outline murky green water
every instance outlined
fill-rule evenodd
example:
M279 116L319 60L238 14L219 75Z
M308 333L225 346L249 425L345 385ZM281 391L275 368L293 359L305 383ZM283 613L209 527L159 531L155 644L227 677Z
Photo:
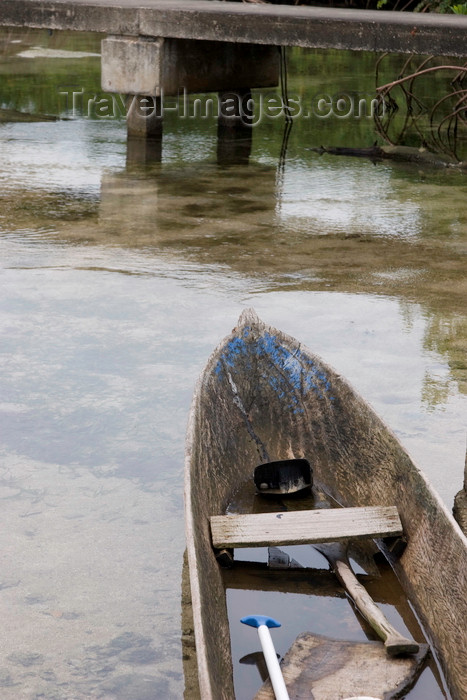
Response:
M21 122L10 110L49 115L65 114L64 94L72 85L82 90L84 106L99 90L99 42L94 36L6 32L0 33L0 102L5 120L0 124L1 382L0 540L4 563L0 577L1 632L0 695L4 700L42 698L61 700L179 698L183 695L180 600L183 549L183 457L185 428L194 381L215 344L231 329L244 306L254 306L263 319L299 338L344 374L383 417L436 487L448 508L462 483L465 448L466 369L465 248L467 225L464 175L456 170L322 155L310 149L324 145L369 146L376 138L370 118L297 119L292 128L285 163L279 164L283 130L281 119L266 119L254 129L250 161L229 166L218 162L214 119L178 119L174 112L166 119L162 162L144 165L127 162L125 126L121 119L89 119L81 104L74 120ZM371 55L295 53L290 58L289 90L302 95L373 90L375 58Z

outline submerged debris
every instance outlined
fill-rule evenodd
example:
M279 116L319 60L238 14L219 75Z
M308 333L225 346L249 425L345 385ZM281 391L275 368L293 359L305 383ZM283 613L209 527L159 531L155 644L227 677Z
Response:
M17 122L34 122L53 121L57 121L61 118L53 115L34 114L23 112L13 109L0 108L0 123Z
M379 146L375 143L373 146L360 148L348 147L327 147L311 148L310 150L320 154L327 154L341 156L364 157L376 162L382 160L387 159L399 162L413 163L435 167L455 168L467 171L467 161L458 161L448 157L428 151L426 148L420 148L405 146Z

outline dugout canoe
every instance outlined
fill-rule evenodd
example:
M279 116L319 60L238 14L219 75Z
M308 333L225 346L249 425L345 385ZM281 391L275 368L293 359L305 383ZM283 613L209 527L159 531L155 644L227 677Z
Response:
M253 470L259 462L303 457L311 462L315 482L343 507L368 506L397 506L407 544L400 556L392 554L378 541L413 607L442 669L452 700L467 700L467 540L451 514L393 434L343 377L291 337L264 324L251 309L243 312L236 327L220 344L210 357L196 385L187 430L185 474L185 509L187 546L200 693L203 700L234 698L230 636L223 576L212 545L210 517L224 514L241 483L252 479Z

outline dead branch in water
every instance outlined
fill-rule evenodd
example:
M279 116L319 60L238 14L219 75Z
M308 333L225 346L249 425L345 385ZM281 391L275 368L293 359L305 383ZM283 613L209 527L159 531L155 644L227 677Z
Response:
M433 56L424 58L414 70L411 66L415 57L412 56L405 60L398 78L375 88L380 100L380 112L374 116L378 133L388 144L395 145L404 142L410 131L414 130L420 139L420 145L436 152L442 152L457 160L460 141L467 137L467 89L465 82L467 75L467 63L460 65L443 64L428 65L438 59ZM431 91L426 91L426 78L438 76L443 72L450 72L454 73L445 94L433 104L429 103ZM376 80L378 85L381 66L386 54L378 60L376 67ZM405 105L400 105L400 96L397 91L401 91Z

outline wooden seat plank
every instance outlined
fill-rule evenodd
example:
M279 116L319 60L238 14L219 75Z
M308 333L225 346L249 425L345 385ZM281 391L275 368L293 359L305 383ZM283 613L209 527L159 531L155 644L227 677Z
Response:
M364 507L310 510L217 516L210 517L212 540L213 546L218 549L263 546L279 546L341 541L351 538L356 539L397 536L402 534L402 526L396 506L372 506Z

